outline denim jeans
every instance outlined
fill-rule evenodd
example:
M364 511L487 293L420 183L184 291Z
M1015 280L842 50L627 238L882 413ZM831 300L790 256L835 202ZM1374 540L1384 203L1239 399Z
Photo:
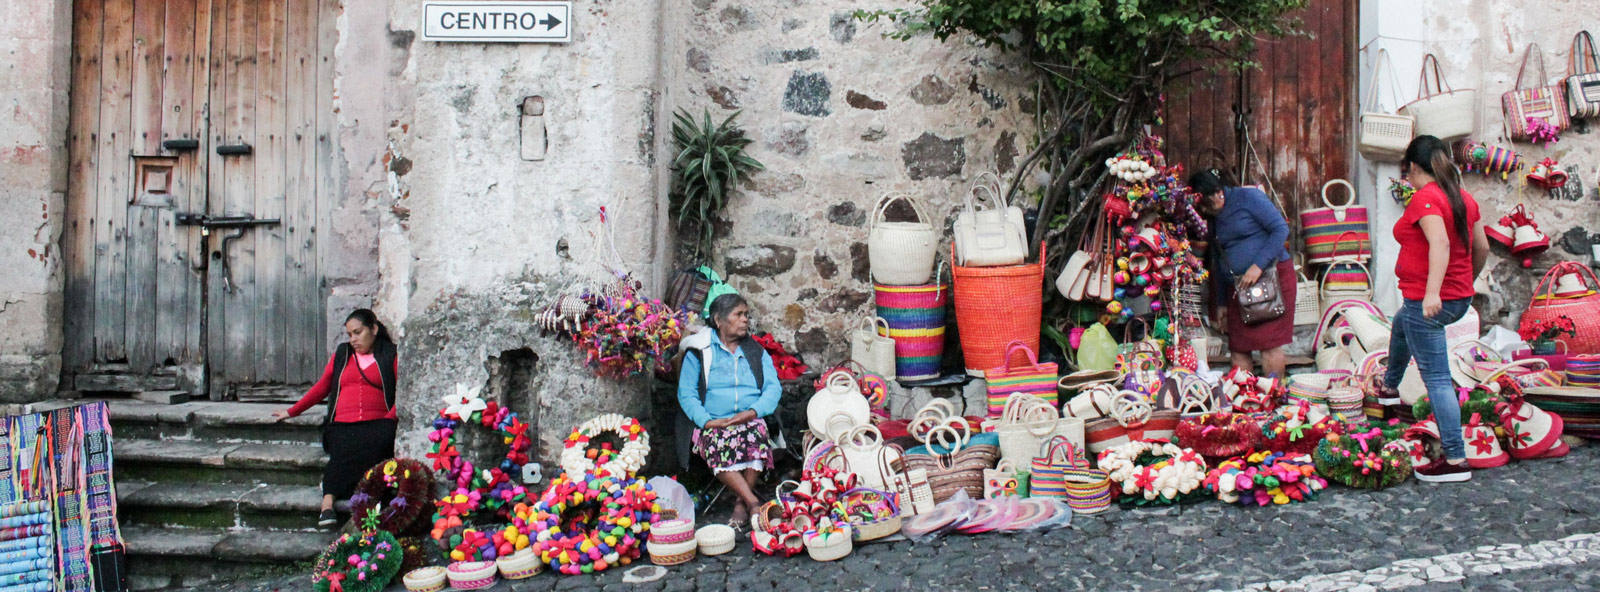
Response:
M1392 390L1398 387L1411 360L1415 358L1421 378L1427 389L1446 459L1461 459L1466 457L1462 432L1459 402L1449 369L1448 348L1444 327L1462 318L1471 305L1471 298L1442 301L1442 310L1431 319L1424 315L1421 301L1406 299L1402 307L1393 318L1387 369L1384 384Z

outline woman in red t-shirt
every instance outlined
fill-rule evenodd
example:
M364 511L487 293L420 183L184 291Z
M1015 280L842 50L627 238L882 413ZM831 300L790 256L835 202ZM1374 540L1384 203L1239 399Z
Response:
M332 527L337 521L333 507L335 498L348 498L368 469L394 456L394 445L397 426L395 398L397 368L397 349L386 328L370 309L358 309L350 314L345 323L345 332L350 340L336 349L318 382L292 407L273 414L279 419L297 416L326 399L330 400L322 428L322 445L330 458L323 471L322 486L323 496L319 518L319 526Z
M1411 360L1415 359L1430 399L1445 458L1414 469L1418 479L1435 483L1470 480L1463 440L1459 405L1449 370L1445 327L1465 316L1475 294L1473 281L1485 262L1489 247L1476 200L1461 188L1460 176L1447 145L1435 136L1419 136L1410 143L1401 164L1402 173L1417 190L1392 232L1400 247L1395 272L1404 303L1394 318L1383 397L1385 404L1399 403L1398 387Z

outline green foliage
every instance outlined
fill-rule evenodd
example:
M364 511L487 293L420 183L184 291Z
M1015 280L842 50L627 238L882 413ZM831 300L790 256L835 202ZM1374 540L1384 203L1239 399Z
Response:
M672 164L674 188L671 203L674 209L681 236L694 232L693 244L696 257L709 251L714 237L713 220L727 204L727 187L753 171L764 170L764 165L745 154L745 149L752 141L733 122L740 112L735 112L720 124L714 125L709 110L704 111L702 123L697 121L685 111L679 110L675 115L672 131L676 154Z
M1153 86L1158 93L1169 75L1192 66L1192 60L1228 57L1241 62L1253 49L1258 37L1290 35L1299 24L1285 15L1308 5L1306 0L917 0L918 8L855 12L856 18L872 23L884 18L902 25L888 35L901 40L929 32L942 41L958 33L972 34L981 42L1023 55L1048 72L1057 86L1087 88L1108 99L1140 86Z

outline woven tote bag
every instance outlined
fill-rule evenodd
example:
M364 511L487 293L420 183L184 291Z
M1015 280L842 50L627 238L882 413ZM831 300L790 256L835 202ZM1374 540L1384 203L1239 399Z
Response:
M1090 463L1083 455L1081 449L1064 437L1055 437L1040 443L1037 455L1031 461L1030 496L1057 499L1066 499L1067 495L1063 473L1068 469L1087 469Z
M1355 300L1370 301L1373 295L1370 273L1365 264L1351 257L1339 257L1324 270L1319 289L1320 293L1320 302L1324 304L1346 300Z
M1018 340L1036 352L1040 345L1046 253L1041 242L1039 262L999 267L968 267L954 264L952 275L954 305L967 374L982 377L985 370L1004 365L1007 345Z
M1358 150L1362 157L1375 161L1400 161L1414 134L1416 120L1412 116L1381 111L1378 104L1379 73L1386 62L1390 62L1387 51L1380 49L1374 63L1365 109L1361 112ZM1392 95L1396 92L1399 82L1395 79L1390 88ZM1395 77L1392 62L1389 66L1391 80ZM1394 103L1398 106L1397 94Z
M1018 392L1008 398L995 430L998 436L1002 462L1025 465L1037 451L1040 442L1050 438L1059 418L1055 408L1032 395Z
M1569 354L1581 355L1600 354L1600 317L1600 281L1592 270L1582 264L1574 262L1561 262L1551 268L1541 279L1533 293L1533 299L1521 318L1521 329L1528 329L1536 322L1553 320L1563 315L1569 317L1579 329L1577 336L1564 339L1568 346ZM1576 273L1582 278L1588 290L1587 295L1567 298L1555 298L1552 293L1557 278L1567 273Z
M1016 393L1033 395L1054 409L1056 404L1056 389L1059 378L1057 363L1039 363L1035 351L1020 341L1013 341L1006 346L1004 365L988 370L985 374L988 392L988 407L989 417L1001 417L1010 396ZM1012 364L1018 352L1026 355L1026 364Z
M882 316L863 319L864 325L853 332L851 339L851 359L862 366L868 372L882 376L885 380L894 380L896 376L896 343L892 338L888 323Z
M930 217L918 200L904 193L886 193L874 206L868 238L868 250L871 276L876 283L895 286L928 284L934 271L940 232L932 225ZM888 207L896 202L902 202L909 205L916 217L914 221L890 222L884 218Z
M1502 107L1510 138L1514 141L1529 141L1531 137L1527 124L1529 118L1542 119L1559 131L1567 129L1570 125L1561 85L1547 85L1548 77L1545 70L1541 51L1537 44L1530 43L1526 49L1514 89L1502 95ZM1527 71L1529 59L1538 56L1538 77L1525 88L1524 81Z
M946 310L951 290L936 275L933 283L911 286L893 286L879 283L874 285L876 314L888 323L888 336L894 340L895 354L895 376L901 381L914 381L934 379L940 376L945 344L946 322Z
M1298 279L1293 322L1295 326L1308 325L1315 325L1320 319L1321 312L1320 303L1319 281L1306 277L1302 266L1297 264L1295 268Z
M1575 36L1568 60L1568 76L1564 82L1569 116L1572 120L1600 116L1600 58L1597 54L1593 39L1588 31L1581 31Z
M1358 260L1365 261L1371 254L1368 225L1368 212L1365 207L1357 204L1356 190L1347 180L1333 179L1324 184L1321 191L1322 200L1325 207L1308 210L1300 214L1307 261L1314 264L1331 262L1335 257L1338 241L1348 233L1353 234L1357 244L1354 255ZM1342 205L1334 206L1329 199L1329 190L1336 185L1344 186L1347 198Z
M1412 116L1416 119L1415 135L1432 135L1448 143L1471 135L1475 132L1476 94L1475 89L1452 89L1440 73L1437 59L1432 53L1424 55L1418 99L1400 108L1399 113ZM1431 68L1432 84L1428 81Z

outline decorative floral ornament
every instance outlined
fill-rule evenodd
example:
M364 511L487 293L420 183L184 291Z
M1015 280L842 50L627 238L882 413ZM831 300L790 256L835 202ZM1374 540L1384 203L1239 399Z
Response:
M560 460L563 470L570 475L579 475L597 471L621 477L631 477L644 465L650 451L649 436L637 419L615 414L607 414L592 419L578 427L566 438ZM590 439L603 432L612 432L622 444L621 450L612 450L608 447L593 449L589 448Z
M481 385L469 388L457 382L454 394L446 395L443 399L446 405L443 411L443 415L452 415L464 418L469 417L474 413L484 411L488 404L480 398Z
M446 494L437 500L430 537L455 561L488 561L515 550L498 533L501 527L478 515L483 510L503 520L510 520L513 506L529 499L526 489L513 481L513 476L520 476L523 465L528 462L532 441L527 434L527 425L511 410L477 398L478 389L468 389L458 386L457 394L444 398L447 406L436 420L429 439L433 444L428 455L445 486ZM455 446L455 433L459 427L473 424L496 430L508 448L505 457L495 466L482 470L475 469L473 463L461 457Z
M530 549L555 572L571 575L599 572L616 565L627 565L639 557L651 523L658 518L661 510L654 491L644 480L621 474L588 472L562 474L552 481L534 505L519 504L515 511L516 523L523 526L531 539ZM527 540L519 539L516 545L523 545Z
M1108 473L1125 503L1136 505L1177 503L1190 494L1200 489L1206 476L1206 464L1199 454L1163 440L1144 440L1131 442L1105 450L1099 455L1097 466Z
M382 530L369 530L356 535L344 534L334 541L316 560L312 579L315 592L378 592L384 589L399 571L404 557L393 535Z

